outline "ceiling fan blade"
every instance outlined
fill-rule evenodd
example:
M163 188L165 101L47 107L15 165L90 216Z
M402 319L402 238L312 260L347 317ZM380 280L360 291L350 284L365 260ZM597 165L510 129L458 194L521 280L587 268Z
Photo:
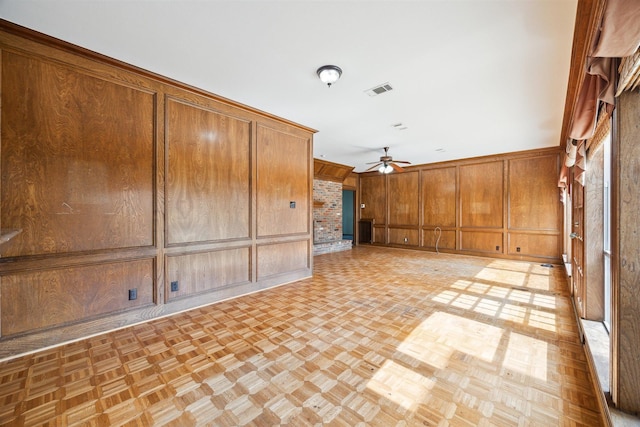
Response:
M407 161L392 160L392 162L396 163L411 164L411 162Z
M377 164L365 170L365 172L368 171L376 169L381 165L382 165L382 162L377 162Z
M389 163L395 171L400 173L405 171L404 170L404 169L398 165L393 162L391 163Z
M372 162L368 162L364 164L367 164L382 163L381 161L380 161L376 161Z

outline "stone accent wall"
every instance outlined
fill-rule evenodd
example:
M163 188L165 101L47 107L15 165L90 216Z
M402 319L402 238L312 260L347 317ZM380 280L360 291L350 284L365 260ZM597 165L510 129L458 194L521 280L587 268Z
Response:
M319 243L337 241L342 240L342 184L337 182L314 179L313 184L313 192L314 206L313 210L314 228L314 243Z
M313 251L314 255L320 255L322 254L336 252L350 250L352 249L352 240L339 240L341 241L322 243L318 243L314 244Z

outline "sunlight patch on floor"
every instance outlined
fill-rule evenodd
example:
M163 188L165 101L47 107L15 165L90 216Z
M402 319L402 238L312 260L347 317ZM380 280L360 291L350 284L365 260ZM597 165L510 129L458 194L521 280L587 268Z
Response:
M503 333L502 329L456 315L443 312L437 312L430 316L414 329L398 348L398 350L415 359L440 369L446 368L449 358L456 352L461 352L490 363L495 355Z
M437 296L433 297L433 301L448 305L449 304L460 294L458 293L453 291L445 290L438 294Z
M514 289L510 287L495 285L490 285L463 280L458 280L447 289L433 297L433 301L461 308L470 309L477 312L489 315L496 315L498 312L497 308L502 305L502 301L510 301L516 303L528 304L541 308L556 310L557 306L557 295L547 295L531 292L527 289ZM484 298L468 295L468 293L472 293L493 298Z
M550 309L556 309L557 307L556 300L557 296L535 294L537 295L534 295L533 301L532 301L534 305Z
M465 294L461 294L450 303L451 307L452 306L469 310L473 308L477 303L479 298L475 296Z
M509 333L509 340L502 365L503 368L521 373L540 380L546 381L548 368L547 364L548 344L544 341L514 332Z
M427 378L411 369L405 367L391 360L386 360L383 365L367 383L367 387L380 396L388 399L408 410L415 410L418 404L424 401L429 392L435 384L435 380Z
M551 275L552 268L524 263L519 263L511 261L502 260L492 262L475 276L480 279L498 282L513 286L522 286L533 289L540 290L551 290L552 276Z
M488 292L487 293L488 296L496 297L497 298L502 299L506 298L509 293L511 289L509 288L502 287L498 286L492 286Z
M473 309L475 312L493 317L495 317L500 309L501 303L493 299L483 298L478 303Z
M509 293L508 298L509 300L521 303L528 303L532 302L532 298L533 296L531 292L524 290L513 290Z
M549 275L533 274L528 274L524 284L528 288L538 290L547 290L547 291L551 289L551 279Z
M527 313L527 309L522 306L510 304L505 304L503 307L499 316L500 319L506 320L522 324L525 320Z
M494 282L496 282L512 286L517 286L519 287L524 285L528 273L520 272L497 269L487 267L482 269L482 270L474 276L478 279Z
M532 327L547 330L553 332L557 332L556 325L556 314L540 310L531 309L529 315L528 325Z
M488 268L511 271L522 272L529 272L531 268L531 264L527 262L521 262L509 260L494 260L487 265Z

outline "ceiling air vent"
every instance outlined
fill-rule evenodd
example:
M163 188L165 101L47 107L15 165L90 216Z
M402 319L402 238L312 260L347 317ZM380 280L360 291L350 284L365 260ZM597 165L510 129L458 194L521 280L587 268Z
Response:
M390 83L386 82L386 83L381 84L369 89L364 92L368 94L368 95L372 97L393 90L393 88L390 84Z

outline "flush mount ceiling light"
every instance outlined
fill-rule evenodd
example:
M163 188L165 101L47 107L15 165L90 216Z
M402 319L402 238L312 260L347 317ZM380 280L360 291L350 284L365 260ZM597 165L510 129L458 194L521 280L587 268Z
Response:
M323 83L326 83L329 87L339 79L342 73L342 71L340 67L333 65L326 65L321 67L317 70L317 74L320 79Z

